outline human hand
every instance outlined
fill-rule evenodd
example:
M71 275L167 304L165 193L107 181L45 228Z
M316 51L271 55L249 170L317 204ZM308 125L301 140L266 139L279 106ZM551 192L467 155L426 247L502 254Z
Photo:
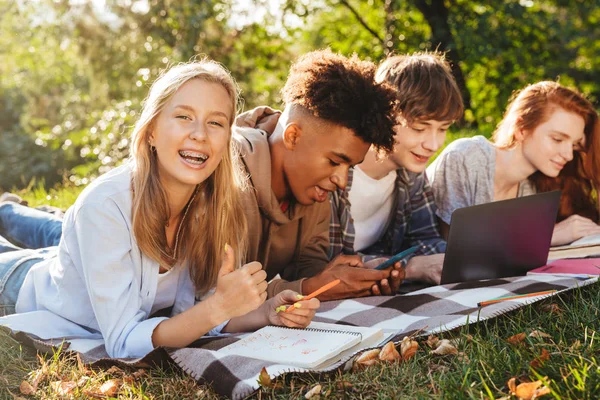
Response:
M600 226L590 219L577 215L573 215L556 224L554 228L551 244L553 246L563 245L568 244L585 236L596 234L600 234Z
M328 265L322 272L315 276L304 280L302 289L304 294L310 294L324 285L338 279L341 281L338 285L318 296L321 301L357 297L362 297L371 295L371 287L383 279L387 279L390 275L390 270L385 270L381 271L364 268L359 256L339 255L331 261Z
M242 113L235 120L235 125L241 127L255 128L263 130L269 133L273 133L277 124L281 112L266 106L260 106L249 111Z
M304 328L309 325L320 305L320 301L316 298L308 300L302 300L303 296L291 290L285 290L265 302L263 306L267 315L269 323L275 325L281 325L294 328ZM295 306L293 310L289 312L284 311L294 303ZM278 307L280 311L277 311Z
M436 254L423 256L416 256L411 258L407 264L405 271L406 272L405 279L425 282L437 285L440 284L444 258L444 253L440 254Z
M258 307L265 302L267 295L267 291L266 273L259 262L251 262L234 271L234 254L232 249L226 245L226 254L219 272L215 293L211 297L215 303L215 307L225 315L226 319L230 319L239 316L244 315Z
M372 294L377 296L382 295L388 296L396 294L405 277L405 272L401 262L399 261L392 266L389 278L383 279L379 282L371 287ZM364 263L366 268L372 269L389 259L386 257L381 257Z

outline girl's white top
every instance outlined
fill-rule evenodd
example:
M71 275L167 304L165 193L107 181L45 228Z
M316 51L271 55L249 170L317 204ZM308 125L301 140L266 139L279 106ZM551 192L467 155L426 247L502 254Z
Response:
M62 238L56 251L50 255L40 255L40 262L33 266L27 275L19 294L15 314L0 318L0 324L8 327L14 331L23 331L44 339L64 338L71 343L70 350L85 351L102 344L110 357L142 357L154 349L151 338L153 331L166 317L149 318L156 296L160 264L142 254L137 244L132 228L131 166L127 164L113 170L94 181L84 190L64 217ZM195 291L187 264L179 276L172 316L191 308L196 302ZM209 331L208 335L218 335L226 322Z

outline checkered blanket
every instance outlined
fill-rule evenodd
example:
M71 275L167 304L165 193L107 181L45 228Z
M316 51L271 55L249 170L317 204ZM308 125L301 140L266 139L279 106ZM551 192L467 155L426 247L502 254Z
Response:
M522 294L550 290L564 291L596 282L597 278L585 280L547 275L529 276L454 284L426 288L409 294L390 297L382 296L338 301L324 302L316 316L314 321L360 326L376 327L396 330L395 341L419 331L423 335L450 330L454 328L494 317L549 296L532 297L498 303L479 308L476 303L501 296ZM311 372L305 369L238 356L222 355L217 350L239 339L232 337L203 338L190 347L182 349L156 349L142 359L109 359L103 347L97 347L80 354L83 360L99 366L114 364L125 364L135 366L146 366L173 362L202 383L209 383L217 393L237 400L253 393L258 387L257 381L259 373L264 366L272 378L287 372ZM42 350L47 350L56 343L34 340L21 333L16 333L17 338L26 340ZM343 360L329 370L351 365L350 360Z

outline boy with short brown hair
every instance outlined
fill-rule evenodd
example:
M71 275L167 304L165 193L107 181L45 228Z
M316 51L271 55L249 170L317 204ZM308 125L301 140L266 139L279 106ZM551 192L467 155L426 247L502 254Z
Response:
M346 188L335 191L331 202L332 212L330 230L330 258L343 254L359 254L367 266L374 266L397 253L414 246L419 246L419 250L396 264L389 278L372 287L374 294L395 294L403 279L428 282L436 284L440 282L443 257L446 245L439 233L433 194L424 172L429 160L444 143L447 130L454 121L462 117L463 105L460 92L443 53L431 52L408 55L393 56L382 62L376 75L376 81L392 84L397 89L397 124L394 129L396 145L393 153L381 161L375 149L369 150L363 162L350 171Z

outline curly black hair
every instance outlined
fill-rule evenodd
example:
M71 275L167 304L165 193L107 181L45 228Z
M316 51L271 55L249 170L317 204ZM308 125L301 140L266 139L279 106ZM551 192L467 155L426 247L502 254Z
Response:
M375 82L376 65L371 62L361 60L355 55L349 58L326 49L308 53L300 57L292 66L287 80L282 92L283 101L288 105L294 104L302 106L314 116L350 129L366 143L371 143L376 149L385 153L392 153L394 145L394 136L396 92L394 88L385 82L379 83Z

